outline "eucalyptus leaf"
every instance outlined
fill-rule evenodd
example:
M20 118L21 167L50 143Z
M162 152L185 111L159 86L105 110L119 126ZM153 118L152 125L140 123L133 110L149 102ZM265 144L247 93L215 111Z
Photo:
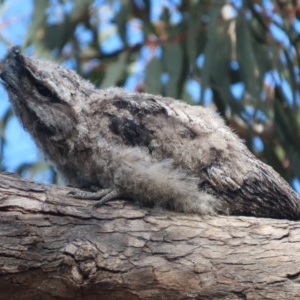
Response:
M161 60L154 57L151 60L148 64L146 69L145 76L145 92L149 92L156 94L160 94L162 91L162 84L161 79L162 69L162 65Z
M122 52L115 60L115 61L110 62L110 63L107 68L105 74L103 81L101 83L101 88L106 88L114 86L116 86L121 76L126 68L126 62L127 56L128 56L126 52Z
M181 46L177 43L173 43L171 44L167 44L164 48L164 54L163 59L164 69L165 71L169 76L168 80L165 87L165 95L177 98L178 96L178 89L180 77L181 76L183 59L182 60L183 52Z

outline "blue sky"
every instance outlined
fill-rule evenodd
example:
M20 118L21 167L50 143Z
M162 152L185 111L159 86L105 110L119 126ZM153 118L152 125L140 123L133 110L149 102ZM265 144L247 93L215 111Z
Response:
M21 1L15 0L9 0L11 1L6 1L0 13L0 24L2 24L0 39L0 59L3 59L9 46L20 45L23 43L28 25L31 19L32 5L32 1L30 0ZM8 171L14 171L21 163L26 162L30 163L36 161L40 156L38 151L34 143L28 133L24 131L16 118L12 117L10 120L6 131L7 145L4 150L5 160L2 162ZM1 118L10 106L6 92L1 84L0 86L0 116ZM9 41L9 45L1 41L4 40Z

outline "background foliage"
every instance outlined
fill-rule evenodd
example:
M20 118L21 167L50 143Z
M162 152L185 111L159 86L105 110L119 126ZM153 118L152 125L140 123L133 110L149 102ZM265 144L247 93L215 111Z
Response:
M86 0L34 0L30 17L22 46L25 52L52 59L74 69L93 82L100 88L116 85L123 86L131 90L161 94L185 100L190 103L214 106L238 134L245 140L247 145L258 157L274 167L284 177L296 187L300 176L299 62L300 4L297 0L276 0L254 1L238 0L226 1L216 0L166 1ZM5 169L6 126L13 115L9 107L2 116L0 123L0 149L1 169ZM25 176L32 177L49 167L44 163L38 161L19 164L18 171ZM8 48L12 43L10 39L1 35L0 39ZM2 13L8 1L1 1ZM56 180L52 172L49 180ZM9 25L2 22L2 28Z

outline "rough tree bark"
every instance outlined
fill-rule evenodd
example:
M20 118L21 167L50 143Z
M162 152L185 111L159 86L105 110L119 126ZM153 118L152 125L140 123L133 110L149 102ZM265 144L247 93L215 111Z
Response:
M0 233L1 237L0 254L0 299L175 299L300 299L300 223L292 221L243 217L202 217L136 207L124 201L114 201L96 210L91 207L91 201L73 199L67 195L71 188L62 188L26 182L8 174L0 174Z

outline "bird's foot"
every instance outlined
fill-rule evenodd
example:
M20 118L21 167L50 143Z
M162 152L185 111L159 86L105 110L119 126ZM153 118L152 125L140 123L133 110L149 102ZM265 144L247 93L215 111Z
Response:
M108 188L106 189L96 189L95 191L81 191L83 190L69 192L68 194L77 199L92 200L97 200L97 202L92 206L97 207L99 207L108 202L112 200L114 200L122 198L122 196L117 190ZM92 190L96 188L92 187Z

